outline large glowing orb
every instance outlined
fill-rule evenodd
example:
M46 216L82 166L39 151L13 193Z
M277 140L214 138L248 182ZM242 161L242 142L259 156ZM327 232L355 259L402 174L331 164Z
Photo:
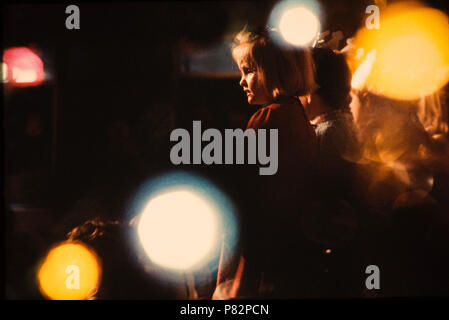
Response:
M315 14L308 9L303 7L296 7L287 10L281 17L279 25L279 30L284 39L289 43L298 46L304 46L313 42L319 34L320 28L320 24Z
M285 43L295 46L305 47L308 46L313 46L319 35L321 26L319 21L320 11L318 3L313 0L284 0L275 5L270 14L268 22L269 26L279 31L280 37L276 40L280 42L280 44Z
M361 29L356 36L355 43L356 48L363 48L365 53L375 52L375 57L369 74L364 82L364 87L374 93L394 99L407 100L413 100L433 93L442 88L447 82L449 78L449 21L447 16L440 11L414 3L407 2L392 5L380 12L380 30Z
M52 249L48 254L45 260L38 271L38 276L39 288L42 294L47 298L55 300L78 300L87 299L97 291L100 282L101 270L98 259L95 253L84 245L77 243L66 242Z
M169 268L186 270L191 268L205 258L221 239L218 234L219 230L219 220L218 213L212 204L198 193L187 188L165 192L150 200L141 215L138 225L138 234L142 245L149 258L155 263Z

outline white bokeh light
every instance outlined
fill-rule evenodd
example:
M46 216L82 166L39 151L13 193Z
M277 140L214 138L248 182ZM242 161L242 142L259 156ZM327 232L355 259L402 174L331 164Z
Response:
M300 6L287 9L281 15L279 22L279 31L286 42L296 46L305 46L313 43L316 39L320 32L320 23L316 15L311 10Z
M34 70L23 70L19 68L14 67L12 70L12 76L13 80L17 83L32 83L38 80L38 75L36 71Z
M139 239L148 257L155 263L168 268L183 270L188 270L203 262L218 245L220 240L219 233L220 228L219 215L213 204L199 193L187 188L182 189L167 191L156 196L150 200L141 214L138 223L138 233Z

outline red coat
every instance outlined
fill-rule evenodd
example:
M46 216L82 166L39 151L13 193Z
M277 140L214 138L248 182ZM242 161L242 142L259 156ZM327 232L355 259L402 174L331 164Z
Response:
M264 176L256 177L262 190L266 197L264 202L270 203L277 208L294 209L298 209L296 204L303 193L309 191L313 179L317 155L317 142L315 133L306 116L303 107L298 99L292 98L271 104L260 109L252 116L248 123L247 128L262 129L278 129L278 170L276 174L272 176Z
M242 252L239 267L235 264L233 271L223 271L235 279L233 289L224 294L246 298L269 296L270 287L276 288L274 294L280 297L289 296L297 293L289 287L298 272L298 268L303 262L304 254L300 254L305 243L301 225L302 212L309 209L308 200L313 192L313 177L317 154L317 145L315 133L307 118L299 100L293 98L271 104L260 109L252 116L246 128L261 129L278 129L278 172L273 175L259 175L258 170L249 170L243 179L247 185L242 214L243 225L242 236ZM223 275L219 281L225 280L230 277ZM269 144L274 142L267 142L266 150L270 150ZM223 289L221 285L217 292ZM267 131L267 140L270 135Z

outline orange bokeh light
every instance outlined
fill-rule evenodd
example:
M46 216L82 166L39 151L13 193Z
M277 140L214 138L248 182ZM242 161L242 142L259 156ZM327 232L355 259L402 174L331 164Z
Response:
M90 298L97 290L100 282L101 274L101 269L99 260L95 252L79 242L64 242L51 250L40 267L37 276L40 291L46 298L54 300L81 300Z

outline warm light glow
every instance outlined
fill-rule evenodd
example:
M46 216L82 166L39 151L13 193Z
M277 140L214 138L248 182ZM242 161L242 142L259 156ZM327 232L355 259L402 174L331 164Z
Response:
M275 35L274 39L279 45L283 45L287 44L297 46L313 46L318 38L320 33L320 6L318 2L314 0L282 0L275 5L270 13L268 21L268 26L273 29L278 31L279 35Z
M283 38L289 43L298 46L304 46L312 43L318 37L320 30L320 24L315 14L305 7L296 7L286 10L281 16L279 26L279 30Z
M193 267L205 259L211 251L218 246L220 238L218 235L219 231L218 213L212 204L198 193L187 188L167 191L152 198L148 203L141 215L138 224L138 234L142 245L149 258L155 263L169 268L186 270Z
M25 47L18 47L14 48L10 48L4 51L3 56L3 62L8 66L7 71L7 75L3 78L7 78L10 83L18 85L35 85L39 84L44 80L45 76L43 63L40 57L30 49Z
M357 34L355 44L356 48L364 48L366 53L376 49L376 58L365 84L365 88L376 94L383 95L393 99L408 100L418 99L422 96L429 95L442 88L447 82L449 78L449 28L448 17L440 11L422 6L416 3L407 2L395 4L388 7L381 13L380 30L369 30L364 28ZM353 86L358 86L360 81L354 80Z
M7 64L2 62L1 65L2 82L8 82L8 68Z
M36 71L34 70L23 70L19 68L13 67L12 72L12 79L13 79L15 83L32 83L37 81L38 79L38 75Z
M359 89L363 88L364 85L367 79L371 72L372 68L373 65L376 59L376 51L375 49L373 50L367 54L365 59L360 65L354 73L353 75L351 84L352 88Z
M235 208L231 199L211 181L199 175L177 170L152 177L140 185L135 194L130 200L124 214L128 216L135 231L135 237L131 237L140 257L148 257L140 262L146 264L151 265L152 273L164 280L171 282L185 281L183 273L195 272L195 283L205 283L210 281L210 270L215 266L227 267L233 260L240 230ZM225 253L221 252L223 241L226 248Z
M95 253L84 245L79 243L65 242L50 251L47 256L38 273L38 279L40 291L46 298L56 300L79 300L86 299L96 292L100 282L101 270L98 259Z

